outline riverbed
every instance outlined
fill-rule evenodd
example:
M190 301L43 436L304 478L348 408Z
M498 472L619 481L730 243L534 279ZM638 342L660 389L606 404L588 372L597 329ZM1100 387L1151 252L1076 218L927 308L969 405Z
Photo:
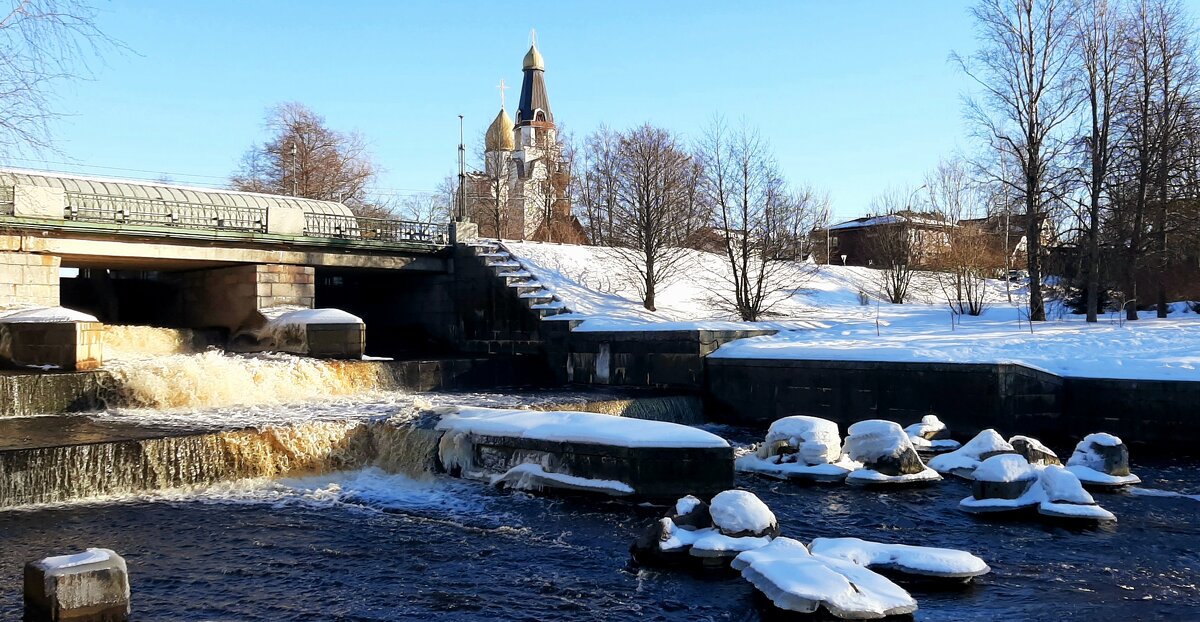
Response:
M21 570L24 561L92 546L111 547L127 557L137 621L261 620L265 621L438 619L443 620L760 620L766 612L750 585L735 575L708 575L641 569L631 565L627 547L639 529L662 511L623 503L514 493L440 476L416 479L371 469L299 479L242 481L198 490L166 491L147 496L0 511L0 619L19 619ZM994 570L963 591L913 591L920 604L915 620L1200 620L1200 502L1195 497L1099 494L1096 499L1120 518L1116 526L1085 530L1051 527L1034 520L985 521L962 513L954 506L970 492L966 482L948 481L928 489L876 492L847 487L807 487L739 475L738 485L756 493L774 510L786 534L806 541L818 536L853 536L882 541L964 548L984 558ZM1156 462L1133 456L1145 489L1200 495L1200 463ZM715 430L730 437L749 438L754 434L726 428Z

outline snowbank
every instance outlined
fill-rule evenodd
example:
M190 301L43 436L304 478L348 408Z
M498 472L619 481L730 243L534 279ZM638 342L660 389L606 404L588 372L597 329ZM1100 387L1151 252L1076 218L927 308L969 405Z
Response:
M12 311L0 311L0 323L31 323L86 322L99 322L96 317L88 314L59 306L54 307L40 307L28 308Z
M771 530L777 523L776 518L767 505L752 493L741 490L726 490L714 496L710 503L710 513L714 524L724 533L731 536L746 535L757 535Z
M460 407L443 416L435 428L439 430L480 435L525 438L556 442L590 443L626 447L702 448L728 447L728 441L708 432L679 424L635 419L592 413L565 411L539 411Z

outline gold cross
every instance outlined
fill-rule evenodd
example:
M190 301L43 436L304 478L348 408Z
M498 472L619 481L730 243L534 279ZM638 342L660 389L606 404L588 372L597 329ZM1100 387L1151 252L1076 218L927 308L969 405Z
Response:
M532 28L531 27L530 36L530 40L531 46L536 46L536 30Z
M505 80L501 79L499 84L497 87L500 91L502 107L503 109L505 105L505 92L509 87L505 85Z

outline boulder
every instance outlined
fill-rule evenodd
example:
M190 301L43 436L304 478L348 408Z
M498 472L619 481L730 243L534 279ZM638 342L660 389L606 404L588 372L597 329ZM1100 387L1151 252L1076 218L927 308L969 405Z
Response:
M1120 438L1106 433L1095 433L1087 436L1079 442L1067 463L1067 468L1085 485L1100 487L1117 487L1139 483L1141 479L1130 472L1128 449Z
M1045 497L1039 506L1039 513L1052 518L1076 521L1115 522L1116 518L1112 513L1099 506L1094 499L1083 487L1079 479L1071 472L1060 466L1048 466L1041 472L1040 483Z
M775 516L764 502L752 493L741 490L726 490L712 498L709 510L714 527L723 535L734 538L747 537L777 537L781 531Z
M708 504L696 497L689 495L678 500L668 518L678 527L685 530L697 530L712 527L712 520Z
M942 474L950 474L970 480L974 471L983 461L993 456L1008 453L1015 453L1014 448L993 429L986 429L954 451L931 458L929 462L929 467Z
M974 513L1003 512L1021 510L1035 506L1044 498L1038 483L1038 471L1021 456L1016 454L1000 454L984 460L974 471L974 479L972 485L972 496L964 499L960 502L960 509Z
M897 423L881 420L867 420L853 424L849 429L849 435L846 440L846 453L852 460L862 463L864 468L875 471L886 476L900 476L920 473L926 469L924 465L904 430Z
M950 439L950 429L935 415L930 414L923 417L919 423L913 424L905 428L905 432L911 437L917 437L929 441Z
M775 421L771 425L766 436L764 445L768 447L768 455L759 457L768 458L773 455L787 455L794 461L809 465L835 463L841 458L842 452L841 438L837 424L829 420L807 416L790 416Z
M60 621L83 622L125 622L130 617L130 591L127 568L123 558L109 549L90 548L80 553L51 557L27 563L24 570L24 595L26 619L32 622L56 622Z
M1009 443L1017 453L1023 456L1031 465L1061 465L1061 461L1055 452L1036 439L1031 437L1017 435L1009 439Z

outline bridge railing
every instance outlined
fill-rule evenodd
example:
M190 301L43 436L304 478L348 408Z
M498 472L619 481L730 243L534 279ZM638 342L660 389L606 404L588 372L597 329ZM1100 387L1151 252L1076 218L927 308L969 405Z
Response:
M15 187L0 187L0 216L9 216L14 214L15 208Z
M444 224L392 219L374 218L334 214L305 213L305 235L316 237L326 237L353 240L388 242L403 242L442 245L449 244L448 227Z
M168 200L101 195L67 192L64 219L75 221L137 225L173 226L190 229L246 231L251 232L265 232L267 228L267 212L265 208L230 206L211 206Z

